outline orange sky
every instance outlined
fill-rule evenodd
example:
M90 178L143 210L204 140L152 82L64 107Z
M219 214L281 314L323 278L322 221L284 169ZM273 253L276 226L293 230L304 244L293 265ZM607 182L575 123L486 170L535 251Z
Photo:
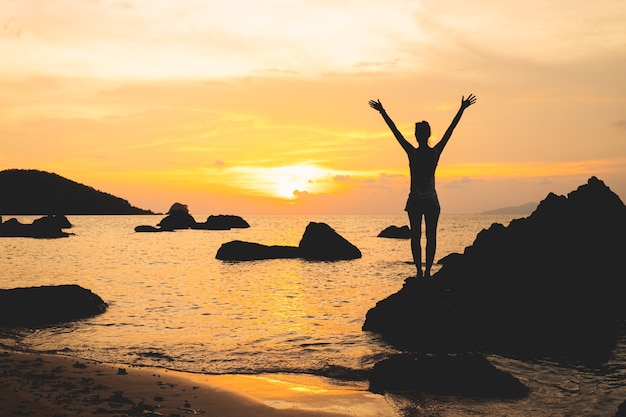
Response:
M0 51L4 57L0 72L0 169L18 168L47 170L129 200L133 205L164 213L174 201L187 204L192 214L313 213L402 213L408 189L408 166L405 155L378 114L367 106L368 99L380 99L406 138L411 140L414 121L429 120L435 143L453 118L463 95L475 93L479 101L465 113L441 159L436 180L443 213L472 213L544 199L549 191L564 195L595 174L624 199L626 194L626 3L620 0L490 1L388 0L384 2L255 0L138 0L134 1L62 0L39 2L8 0L0 12Z

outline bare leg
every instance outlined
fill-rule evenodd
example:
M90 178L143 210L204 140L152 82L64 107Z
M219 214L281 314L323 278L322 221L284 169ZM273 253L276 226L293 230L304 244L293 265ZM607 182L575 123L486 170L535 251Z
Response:
M426 239L426 259L425 276L430 277L436 249L437 229L439 214L438 212L434 213L429 213L424 215L425 219Z
M422 214L415 212L408 212L410 224L411 232L411 247L413 258L417 271L417 277L419 278L423 277L422 269L421 252L421 242L422 220Z

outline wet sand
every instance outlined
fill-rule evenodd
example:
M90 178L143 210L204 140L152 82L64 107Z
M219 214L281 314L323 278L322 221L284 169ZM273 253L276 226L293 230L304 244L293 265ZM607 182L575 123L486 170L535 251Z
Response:
M176 372L163 369L112 365L58 355L47 355L0 350L0 416L33 416L68 417L92 415L113 416L163 416L167 417L197 415L223 417L235 416L242 417L320 417L359 416L395 417L395 413L384 397L353 387L343 387L334 385L322 378L300 375L204 375Z

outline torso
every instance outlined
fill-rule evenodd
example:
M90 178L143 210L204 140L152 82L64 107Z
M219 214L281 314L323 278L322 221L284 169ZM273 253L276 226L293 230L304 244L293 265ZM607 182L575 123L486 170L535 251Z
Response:
M440 155L439 151L434 148L426 147L415 148L415 150L412 155L409 155L409 164L411 175L411 195L418 198L429 198L436 197L435 182L435 172Z

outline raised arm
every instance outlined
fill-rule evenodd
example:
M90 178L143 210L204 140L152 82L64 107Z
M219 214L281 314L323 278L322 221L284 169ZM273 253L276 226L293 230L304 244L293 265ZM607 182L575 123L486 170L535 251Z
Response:
M449 140L454 130L461 118L465 109L470 106L476 102L476 97L472 94L470 94L467 99L463 95L460 107L457 113L453 119L450 125L444 134L442 138L434 147L441 153Z
M380 112L381 115L397 140L405 151L409 155L413 152L415 148L406 140L397 128L395 124L392 120L387 114L380 100L370 100L369 103L370 107Z

